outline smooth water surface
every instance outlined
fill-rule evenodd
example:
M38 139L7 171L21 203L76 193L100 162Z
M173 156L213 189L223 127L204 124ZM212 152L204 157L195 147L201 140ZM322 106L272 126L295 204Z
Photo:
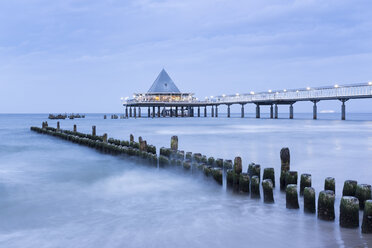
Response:
M354 179L361 183L372 184L372 114L348 114L348 121L339 121L339 114L319 114L319 120L311 120L311 114L297 114L295 120L279 119L231 118L154 118L103 120L103 114L88 114L85 119L61 120L61 129L72 129L73 124L78 124L78 131L91 133L91 126L96 124L98 134L108 133L111 138L129 139L129 133L142 137L158 147L169 146L171 135L178 135L180 150L202 153L217 158L233 159L236 155L242 157L245 171L249 162L260 163L262 168L273 166L279 179L280 159L279 154L281 147L289 147L291 151L291 170L312 174L313 186L317 193L324 188L324 178L329 176L336 177L336 220L332 222L319 221L315 215L303 213L303 198L300 197L300 210L288 210L285 206L285 195L276 187L274 194L275 204L264 204L262 200L252 199L248 196L234 194L217 185L214 181L173 170L153 168L122 157L101 154L92 149L55 138L34 133L29 130L30 125L41 126L47 115L0 115L0 247L251 247L372 247L372 235L362 235L360 229L346 229L338 227L339 203L344 180ZM56 126L56 121L49 121L49 126Z

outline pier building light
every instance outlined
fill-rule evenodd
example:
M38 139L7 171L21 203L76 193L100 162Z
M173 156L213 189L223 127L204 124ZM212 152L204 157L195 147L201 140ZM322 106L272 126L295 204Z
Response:
M128 100L129 98L130 97L125 97L125 100Z
M250 94L254 95L255 94L254 91L251 91Z
M299 91L300 90L296 90L297 94Z
M213 98L213 96L210 96L210 98Z
M309 90L312 88L308 87L305 89Z
M273 91L270 89L267 91L270 93Z
M226 97L225 93L224 95L223 93L222 97Z
M122 97L119 99L123 100L125 98Z
M288 90L285 89L282 91L286 92Z
M236 96L239 96L239 93L236 93Z
M369 84L367 85L372 85L372 81L371 81L367 83Z
M336 84L335 83L334 88L338 88L339 86L340 85Z

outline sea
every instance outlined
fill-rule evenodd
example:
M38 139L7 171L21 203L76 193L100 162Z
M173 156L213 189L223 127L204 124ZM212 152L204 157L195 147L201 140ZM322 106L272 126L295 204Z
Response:
M46 119L51 127L56 127L56 120L48 120L48 114L0 114L0 247L30 247L34 248L51 247L125 247L214 247L372 247L372 234L361 234L361 228L349 229L339 227L339 205L344 181L350 179L356 180L360 183L372 184L372 114L348 113L346 121L341 121L339 113L320 113L317 120L312 120L312 113L296 113L295 119L289 120L286 115L273 120L264 115L258 120L251 113L242 118L237 113L228 118L221 112L218 118L153 118L109 119L104 119L102 114L86 114L86 118L60 120L61 129L72 129L75 123L79 132L90 133L94 124L97 128L97 134L107 133L112 138L128 140L131 133L137 140L139 136L157 147L170 147L170 137L177 134L179 141L179 149L186 152L201 153L215 158L232 159L241 155L244 172L251 162L261 165L261 171L268 166L275 169L276 184L279 185L280 163L280 149L287 146L290 150L291 170L312 174L312 183L317 195L324 189L324 178L333 176L336 181L335 221L320 221L315 214L304 213L303 197L299 197L300 209L286 209L285 194L277 186L274 190L274 204L265 204L262 199L252 199L250 195L236 194L208 178L193 175L182 170L153 167L131 158L102 154L93 149L56 138L31 132L30 126L40 126ZM362 222L362 211L360 211L360 226Z

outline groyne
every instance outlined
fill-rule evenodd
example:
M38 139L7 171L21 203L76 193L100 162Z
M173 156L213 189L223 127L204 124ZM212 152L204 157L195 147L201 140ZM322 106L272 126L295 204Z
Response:
M160 147L158 154L156 148L141 137L136 140L131 133L129 140L109 139L107 134L97 135L96 126L92 126L92 134L86 134L77 131L77 126L73 125L73 131L61 129L57 122L57 128L49 127L47 122L43 122L41 127L31 127L32 131L42 134L50 135L68 141L95 149L106 154L121 155L125 158L130 157L138 158L143 163L154 167L171 168L178 168L189 174L202 175L215 181L217 185L224 185L234 193L249 196L253 198L260 198L262 189L264 203L275 204L273 189L276 186L274 168L263 168L263 174L261 178L261 165L253 163L249 164L248 171L244 172L241 157L235 157L234 161L228 159L209 157L200 153L185 152L179 149L177 136L172 136L169 147ZM335 188L336 180L332 177L326 177L323 191L319 192L317 208L315 204L316 200L316 194L315 189L311 187L311 174L301 174L300 186L298 183L298 172L290 169L290 152L288 148L282 148L280 152L281 165L280 178L280 187L286 197L286 207L295 211L300 208L300 201L304 202L304 211L315 214L322 220L329 221L335 221L335 201L336 195ZM372 233L372 204L371 185L361 184L353 180L346 180L344 184L340 206L340 226L344 228L361 228L362 233ZM359 211L364 211L361 226L359 219Z

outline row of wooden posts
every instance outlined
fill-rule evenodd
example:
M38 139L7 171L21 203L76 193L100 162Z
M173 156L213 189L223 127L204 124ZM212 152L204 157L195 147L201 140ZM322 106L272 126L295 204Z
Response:
M245 194L251 194L252 198L260 198L260 183L263 190L264 203L274 203L273 189L275 185L275 177L274 168L264 168L261 183L261 165L253 163L249 164L247 173L242 171L242 160L239 156L233 160L216 159L197 153L185 152L178 149L178 136L172 136L170 148L160 147L159 156L156 155L156 147L149 144L139 136L138 142L134 141L134 137L131 133L129 141L120 140L112 138L108 139L107 134L97 136L96 127L92 125L92 134L79 133L75 124L72 131L60 129L59 121L56 128L48 127L48 123L43 121L42 128L31 127L32 131L59 137L72 142L98 149L103 152L118 155L122 154L130 156L139 157L144 161L160 167L178 166L193 173L202 173L208 177L212 177L219 185L223 185L223 175L226 175L226 186L234 192ZM359 228L359 210L364 210L362 224L362 233L372 233L372 204L371 185L359 184L353 180L348 180L344 182L340 208L340 226L348 228ZM280 182L280 189L286 191L286 207L292 209L299 209L298 188L298 172L290 170L290 152L288 148L282 148L280 152L281 165ZM327 177L324 186L324 190L320 192L318 198L317 215L319 219L331 221L335 219L334 203L335 199L335 178ZM316 213L316 197L315 190L312 186L312 179L310 174L301 174L300 181L299 193L303 198L305 212Z

